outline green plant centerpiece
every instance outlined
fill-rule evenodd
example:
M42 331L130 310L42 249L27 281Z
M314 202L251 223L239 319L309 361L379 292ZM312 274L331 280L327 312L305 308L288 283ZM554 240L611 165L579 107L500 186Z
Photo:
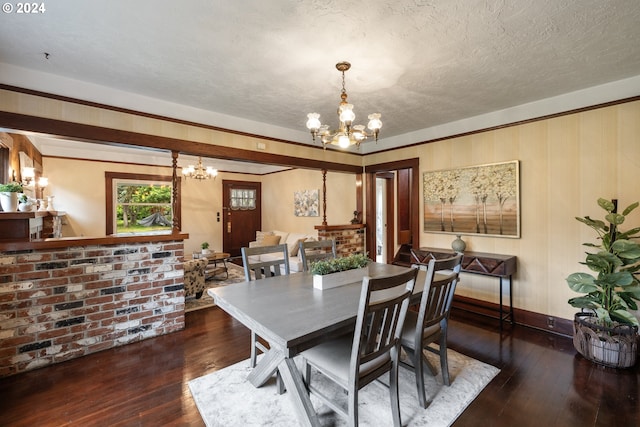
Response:
M11 193L20 193L24 190L21 184L17 182L9 182L11 183L0 184L0 192Z
M621 214L617 212L617 201L600 198L597 204L607 212L603 221L586 216L575 218L597 232L599 243L583 243L596 252L587 252L585 261L581 263L597 274L578 272L569 275L566 280L570 289L583 295L569 299L569 304L583 311L574 318L574 345L583 356L598 363L615 367L626 367L634 365L637 351L639 319L629 310L637 310L638 306L636 301L640 301L640 284L637 275L640 270L640 245L635 241L640 233L640 226L623 232L618 227L624 223L627 216L638 207L639 201L629 205Z
M345 257L320 260L310 263L310 272L315 275L324 275L355 269L366 267L370 261L368 257L364 254L355 253Z
M314 288L321 289L329 289L334 287L341 286L361 280L368 271L367 267L370 261L366 254L355 253L342 258L331 258L319 260L310 263L309 270L313 277Z

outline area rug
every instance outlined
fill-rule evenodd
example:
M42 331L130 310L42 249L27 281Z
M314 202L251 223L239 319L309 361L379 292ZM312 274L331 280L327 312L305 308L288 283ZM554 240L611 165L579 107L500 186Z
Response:
M249 362L245 361L190 381L189 387L203 420L208 427L221 426L299 426L292 403L287 393L278 396L274 378L258 389L245 380L250 371ZM410 370L401 368L399 374L401 414L403 425L415 427L430 426L450 426L482 390L498 373L499 369L449 349L449 368L452 381L449 387L443 385L441 374L434 377L426 373L425 378L428 405L426 409L419 407L414 373ZM359 392L359 424L363 426L391 426L392 422L388 388L374 381ZM323 426L346 426L347 422L311 395L312 402ZM346 403L345 394L338 388L330 387L328 382L315 373L312 383L341 397ZM435 355L427 353L429 359L439 370L439 361Z
M237 265L227 261L228 278L221 280L214 278L206 281L205 290L201 298L197 300L195 297L185 298L185 312L188 312L198 310L215 306L215 303L212 297L208 294L207 289L219 287L244 281L245 279L243 267ZM225 277L221 275L216 277Z

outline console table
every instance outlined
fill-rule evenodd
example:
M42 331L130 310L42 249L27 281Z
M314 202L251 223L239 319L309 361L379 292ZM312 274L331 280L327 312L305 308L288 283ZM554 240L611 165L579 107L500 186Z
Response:
M502 327L503 321L507 319L513 324L514 320L513 313L512 282L512 275L516 272L517 266L517 257L510 255L506 255L467 251L463 253L462 267L461 270L463 272L495 277L499 278L500 285L499 294L499 313L500 327ZM427 263L431 258L438 259L454 256L454 252L450 250L424 247L411 250L410 246L399 251L394 263L398 264L409 265L413 263ZM509 292L509 309L506 313L503 306L503 296L506 287ZM407 258L407 251L409 255Z

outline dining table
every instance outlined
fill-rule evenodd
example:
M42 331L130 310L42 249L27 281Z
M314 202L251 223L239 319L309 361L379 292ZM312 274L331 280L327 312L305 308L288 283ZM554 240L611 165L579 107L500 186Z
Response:
M268 342L269 350L259 358L256 367L252 369L247 378L253 386L259 387L266 383L277 372L292 402L301 425L310 426L319 426L320 422L313 407L301 373L294 359L299 353L324 341L348 332L354 329L360 297L362 281L323 290L313 288L313 275L309 273L296 273L271 277L255 281L247 281L207 290L219 307ZM368 277L379 277L399 274L409 269L408 267L371 262L368 266ZM426 272L419 270L412 296L412 303L418 303L424 287Z

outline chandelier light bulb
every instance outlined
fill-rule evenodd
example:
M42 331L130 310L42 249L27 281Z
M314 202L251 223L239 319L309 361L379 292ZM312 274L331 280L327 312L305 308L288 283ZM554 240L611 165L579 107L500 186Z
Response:
M218 171L217 170L210 166L209 165L206 169L206 173L210 176L212 177L216 177L218 175Z
M353 111L353 107L355 107L351 104L342 104L340 107L340 121L341 121L346 124L344 125L350 126L353 121L354 119L355 121L355 114Z
M309 113L308 115L307 113L308 120L306 123L307 128L312 131L317 131L321 127L321 123L319 119L320 115L321 114L315 113Z
M369 121L368 126L369 129L373 131L378 130L382 127L382 123L380 119L381 115L381 114L377 113L373 113L368 116Z
M338 145L342 148L348 148L351 144L349 136L345 135L341 135L338 140Z

